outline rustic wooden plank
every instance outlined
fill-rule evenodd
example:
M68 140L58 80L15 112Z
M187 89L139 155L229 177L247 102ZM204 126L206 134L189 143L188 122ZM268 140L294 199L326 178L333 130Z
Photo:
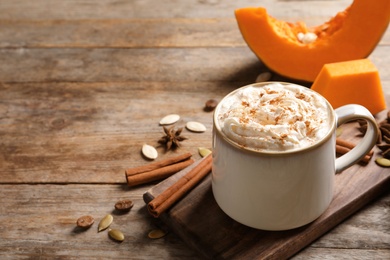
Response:
M244 46L245 43L237 27L237 24L234 18L216 19L191 19L178 18L174 19L102 20L82 20L32 21L28 20L6 21L0 21L0 24L7 25L0 32L0 47L7 48L92 48L133 48L140 47L144 48L165 47L194 47L217 46Z
M145 187L129 189L120 185L1 185L0 194L1 201L0 216L1 227L0 254L0 259L131 259L184 259L197 259L197 255L191 250L173 233L168 231L167 237L156 240L149 239L147 235L150 230L157 228L166 228L161 222L153 218L148 214L141 196ZM97 232L98 221L107 214L112 214L114 218L111 228L118 228L125 234L125 240L120 244L109 239L107 231ZM129 198L134 201L134 206L129 213L120 213L114 210L114 205L119 199ZM83 215L92 215L95 219L95 223L89 230L83 230L76 227L76 219Z
M126 183L124 170L130 168L149 163L140 153L142 145L146 143L157 146L157 140L164 134L160 131L153 139L141 138L136 134L121 135L107 134L90 137L81 136L69 137L54 136L31 138L18 138L19 142L15 139L4 136L8 139L1 146L1 153L0 160L3 166L0 170L1 178L0 183L114 183ZM191 152L194 158L199 157L198 152L198 147L201 146L211 147L210 133L201 138L198 138L185 132L185 136L191 139L182 145L181 151L171 152L167 152L162 148L158 147L159 155L158 160L174 156L180 153ZM147 131L146 127L143 131Z
M336 227L327 234L320 238L291 259L302 259L313 258L319 255L323 256L323 259L346 259L354 257L361 259L388 259L390 255L389 220L388 206L390 202L390 192L380 197L371 204L368 205L346 220L340 225ZM365 250L360 249L365 247Z
M262 66L248 48L244 47L238 48L203 48L187 49L183 48L129 49L13 49L1 49L0 54L0 77L3 82L39 82L50 81L83 82L154 81L239 81L249 77L254 80Z
M176 1L162 0L157 2L152 0L130 1L102 0L98 2L85 0L81 2L78 0L69 0L67 1L55 0L48 2L44 0L39 0L27 2L22 0L1 0L1 8L0 19L15 19L22 20L26 19L49 20L64 19L68 20L79 19L115 19L140 18L208 18L213 17L217 18L226 17L232 17L233 11L237 8L252 6L265 6L274 17L299 17L303 19L311 17L322 17L326 20L337 12L341 11L350 4L351 0L296 0L282 1L252 0L230 1L204 0L199 1L195 0L182 1L179 5Z
M158 146L157 140L164 134L158 123L163 116L172 113L179 113L182 118L175 126L183 127L186 121L199 121L206 125L207 131L201 134L194 133L184 130L183 134L188 138L178 152L190 152L198 159L197 147L211 147L212 113L203 111L204 103L211 98L220 99L231 91L248 82L175 82L130 82L128 83L43 83L1 84L0 91L0 133L2 139L0 145L1 183L125 183L124 169L148 163L140 153L141 146L146 143L156 146L162 159L173 154ZM383 86L389 86L390 81L385 81ZM390 97L388 90L385 96Z
M197 254L189 248L173 232L157 219L152 218L146 211L141 195L148 187L129 188L119 185L1 185L0 194L1 201L0 220L3 224L0 228L2 235L0 242L0 255L2 259L49 258L63 257L67 259L75 259L80 256L84 259L109 258L149 258L198 259ZM386 259L390 252L388 231L390 224L387 220L388 212L387 206L390 200L389 192L375 203L368 206L357 214L353 216L295 256L295 259L306 259L320 255L328 259L344 259L360 255L359 259ZM113 228L120 228L126 236L125 242L118 244L107 238L107 232L97 233L97 223L104 215L112 212L114 219ZM115 213L113 206L116 201L125 198L132 199L135 203L134 207L129 213L121 214ZM89 214L95 217L95 224L90 229L83 231L75 227L75 222L78 217L85 214ZM170 232L165 238L158 240L151 240L147 238L147 234L150 230L161 227ZM365 250L358 249L363 245Z
M205 81L254 81L264 67L252 52L244 45L243 47L221 48L171 48L125 49L63 49L59 48L49 49L0 49L0 77L3 82L42 82L46 81L65 82L110 82L133 81L173 81L177 82L190 81L200 82ZM390 60L389 54L390 46L381 46L374 51L370 57L374 64L379 68L382 80L390 80L390 71L384 69Z
M147 230L164 224L148 215L140 197L150 184L130 189L124 184L124 168L149 163L140 155L138 145L146 141L154 142L162 134L157 122L163 114L179 111L185 117L179 124L189 119L203 120L207 126L211 125L210 115L204 113L202 106L209 97L221 97L235 88L253 81L259 72L265 69L244 44L236 28L233 12L238 7L265 5L275 17L292 21L303 19L313 25L320 23L347 5L350 0L310 1L270 1L262 0L224 1L207 0L167 1L68 0L37 1L0 0L0 159L0 218L1 224L0 259L133 259L199 259L195 252L188 248L172 231L163 239L150 241L146 236ZM389 250L386 244L388 236L388 202L390 195L386 195L384 201L380 200L347 221L347 226L342 225L296 256L303 258L325 257L329 259L366 258L389 259ZM137 202L131 213L120 215L113 211L116 227L122 228L128 238L121 245L109 240L105 233L97 234L96 226L84 232L74 228L75 219L83 213L93 214L97 219L112 211L114 201L129 196ZM389 30L372 57L381 72L386 94L390 97L390 78L385 70L388 66L388 50L381 48L389 44ZM191 138L184 142L182 151L195 151L200 144L207 146L211 143L210 132L199 135L185 132ZM22 183L46 183L26 186ZM144 109L148 101L152 110ZM159 50L166 47L173 50Z
M218 84L208 83L203 84L189 83L134 83L130 89L128 83L98 83L85 84L65 83L5 84L0 89L0 120L2 141L0 145L0 159L2 166L0 170L2 183L125 183L124 169L148 163L139 153L144 142L157 147L161 159L174 154L159 146L157 142L163 135L162 127L158 123L163 116L172 113L179 113L182 117L175 127L183 127L187 121L199 121L206 125L207 131L201 134L189 132L185 128L182 134L189 139L182 142L182 148L176 152L191 152L196 159L198 146L211 147L212 113L204 111L204 103L211 98L220 98L235 88L234 84L226 84L222 90Z
M313 248L309 247L308 249L297 255L291 258L293 260L317 259L319 258L323 260L351 259L389 259L390 255L388 248L384 250L378 249L372 249L364 250L358 249L332 248L334 249L328 248ZM354 234L348 234L352 236Z
M29 134L42 135L75 136L75 132L81 136L111 132L116 135L139 134L145 132L143 128L152 133L161 133L161 128L158 124L159 119L170 113L182 112L182 120L177 124L181 125L186 120L205 120L204 123L210 126L212 113L207 113L203 110L204 104L210 98L220 99L232 90L249 83L244 81L232 82L192 82L150 82L74 83L4 83L0 85L0 122L5 127L0 129L1 135L7 135L20 138ZM389 87L390 81L382 81L386 97L390 97ZM88 127L91 122L95 123L99 127Z
M19 137L33 133L35 135L49 135L53 133L64 136L85 135L111 132L118 135L125 134L139 134L148 131L160 133L161 128L158 124L159 120L167 114L182 112L182 120L177 123L181 125L186 120L203 120L209 127L212 113L203 111L205 102L211 98L221 98L229 92L247 82L123 82L105 83L8 83L0 85L0 112L2 124L7 126L8 130L4 128L0 129L1 133Z
M234 46L246 46L237 26L236 20L233 18L215 18L203 19L191 18L156 19L88 20L43 20L4 20L0 22L3 27L0 31L0 48L135 48L140 47L144 48L163 47L211 47ZM380 43L384 45L390 45L390 33L386 33ZM312 21L305 21L312 24L319 19L311 18Z
M311 247L316 248L348 248L352 249L357 248L361 248L363 244L365 248L375 250L387 250L387 254L390 255L390 239L388 231L390 227L389 218L389 214L386 209L390 202L390 192L389 192L375 200L375 203L368 205L346 220L343 223L332 230L330 235L326 235L312 244ZM353 234L353 239L351 239L351 234Z

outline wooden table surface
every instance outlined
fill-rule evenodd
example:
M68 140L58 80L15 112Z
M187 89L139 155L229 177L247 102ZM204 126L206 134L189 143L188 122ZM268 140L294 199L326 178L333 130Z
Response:
M182 132L187 138L178 152L192 152L195 159L199 159L198 147L211 147L212 113L203 111L204 103L211 98L220 99L232 90L254 81L257 75L266 69L249 49L239 33L233 13L234 9L247 6L265 6L274 17L291 21L304 20L310 25L319 24L347 6L352 1L281 1L243 0L239 1L197 0L180 1L168 0L154 1L78 0L25 1L17 0L0 0L0 218L0 259L199 259L199 255L171 231L162 239L151 240L147 233L156 228L166 228L161 222L148 214L141 195L154 184L147 184L132 188L127 187L124 172L128 168L149 163L139 152L144 143L157 146L157 141L163 134L159 121L165 115L175 113L181 116L178 127L189 121L199 121L207 127L206 133ZM390 193L387 192L296 255L294 259L390 259ZM109 239L106 232L97 233L97 223L85 232L75 227L76 218L88 214L94 216L96 223L109 212L115 217L112 227L121 229L126 237L124 242L117 243ZM370 57L379 70L388 105L390 98L390 34L389 29ZM114 209L115 202L127 197L135 202L133 209L127 214L118 214ZM165 152L160 146L158 159L173 156L174 152ZM274 73L273 80L284 80Z

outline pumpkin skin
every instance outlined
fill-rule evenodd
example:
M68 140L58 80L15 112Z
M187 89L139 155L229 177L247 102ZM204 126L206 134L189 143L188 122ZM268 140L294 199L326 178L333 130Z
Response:
M373 51L388 27L390 19L390 0L355 0L350 6L325 23L316 27L308 28L301 22L294 24L279 20L268 15L266 9L261 7L256 8L251 7L234 10L239 28L244 39L250 48L256 55L268 68L285 77L302 81L313 82L324 64L366 58ZM302 43L297 36L299 32L304 33L310 32L316 34L317 39L310 43Z

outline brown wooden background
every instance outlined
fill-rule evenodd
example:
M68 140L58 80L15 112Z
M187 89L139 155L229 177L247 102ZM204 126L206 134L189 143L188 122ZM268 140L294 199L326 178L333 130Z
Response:
M266 69L248 48L239 33L233 13L234 9L247 6L265 6L273 16L292 21L303 19L310 25L319 24L347 6L352 1L297 1L248 1L191 0L185 1L162 0L124 1L108 0L92 1L60 0L42 1L0 0L0 259L108 259L197 259L198 255L172 232L162 239L152 240L147 237L148 231L164 225L147 214L141 195L153 184L129 189L125 184L124 169L148 163L139 153L143 143L155 145L163 133L158 121L168 113L178 113L183 118L176 125L181 126L191 120L202 122L208 129L205 133L199 134L183 131L187 138L180 151L191 151L197 159L197 147L211 147L211 114L203 111L204 102L211 98L219 99L235 88L253 82L258 74ZM294 257L298 259L316 258L336 259L346 258L371 259L386 259L390 257L390 194L386 193ZM127 238L121 245L108 239L106 232L97 233L97 223L86 232L75 228L75 221L81 215L92 214L98 222L106 213L114 213L113 227L121 229ZM389 30L370 57L379 70L387 100L390 100L390 34ZM114 203L121 198L129 198L135 201L135 207L127 214L119 214L113 210ZM160 158L173 155L159 148ZM275 74L273 80L283 79Z

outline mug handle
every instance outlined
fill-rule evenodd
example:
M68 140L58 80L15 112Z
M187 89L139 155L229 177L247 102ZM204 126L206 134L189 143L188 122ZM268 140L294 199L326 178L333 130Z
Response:
M342 172L342 171L351 166L357 162L369 152L375 145L377 141L379 133L379 130L375 119L369 111L364 106L353 104L349 104L335 109L336 117L337 118L336 127L338 127L343 124L350 121L361 119L365 120L367 123L367 130L362 140L359 142L357 146L347 153L336 159L336 168L335 166L336 173Z

